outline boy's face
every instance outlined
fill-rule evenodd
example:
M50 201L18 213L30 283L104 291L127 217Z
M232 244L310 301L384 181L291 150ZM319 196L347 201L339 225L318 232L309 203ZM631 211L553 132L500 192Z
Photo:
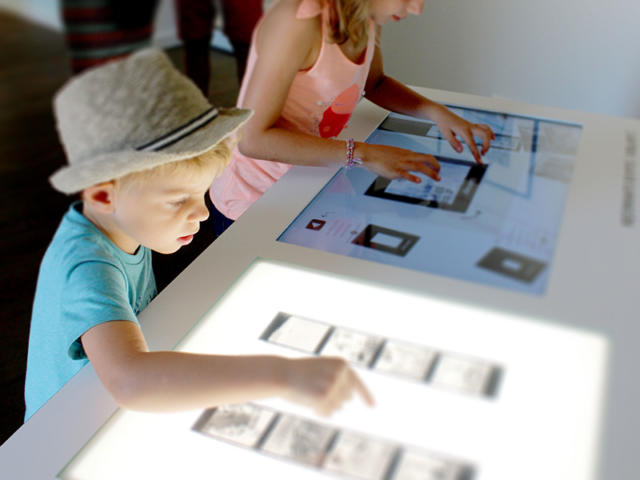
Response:
M208 218L209 213L204 201L204 197L213 181L214 175L203 171L202 175L188 174L157 175L116 190L114 200L113 220L117 229L117 235L111 235L113 240L120 248L132 254L141 244L157 252L166 254L175 252L183 246L189 244L198 230L200 223Z

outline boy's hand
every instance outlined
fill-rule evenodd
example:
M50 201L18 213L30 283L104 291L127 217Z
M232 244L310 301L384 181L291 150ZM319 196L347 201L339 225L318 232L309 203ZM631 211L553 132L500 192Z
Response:
M420 183L422 179L410 172L420 172L437 181L441 180L438 171L439 173L440 167L439 163L434 156L392 146L360 143L358 141L354 150L354 157L358 157L362 159L363 165L369 170L388 179L403 178L415 183Z
M354 391L358 393L368 406L374 406L373 397L357 375L344 359L336 357L309 357L311 358L289 359L287 363L286 376L287 392L285 396L288 400L311 407L320 415L327 416L339 409L345 402L352 398Z
M490 148L490 141L495 139L495 134L487 124L473 124L455 114L442 105L438 105L437 111L430 116L437 124L443 136L459 154L464 150L458 136L466 143L477 163L482 163L482 158ZM479 137L482 141L482 151L479 153L474 137Z

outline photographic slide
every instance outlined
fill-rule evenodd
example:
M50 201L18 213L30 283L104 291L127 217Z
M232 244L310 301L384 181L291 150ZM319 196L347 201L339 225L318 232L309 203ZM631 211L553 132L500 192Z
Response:
M419 346L393 340L387 340L373 368L377 371L401 376L423 381L427 379L438 353L435 350Z
M284 346L310 353L316 353L321 346L324 340L330 333L330 325L300 317L279 313L265 330L261 337L264 340Z
M489 397L496 395L497 386L501 373L499 368L491 364L481 360L468 358L453 354L443 353L439 358L434 371L431 381L433 385L457 392L478 395L483 395Z
M390 477L394 480L471 480L473 477L473 470L470 466L436 457L432 456L425 452L411 451L403 451L394 474Z
M370 366L381 347L383 342L382 338L364 333L337 327L333 332L320 352L324 356L337 356L345 358L347 361L364 366Z
M255 447L275 418L276 412L251 404L230 404L206 410L196 423L193 429L206 435L250 448Z
M261 450L268 453L289 459L293 461L318 467L324 462L330 443L338 431L334 428L315 422L288 415L282 415L264 443Z
M441 167L440 174L442 180L438 182L419 172L414 173L423 180L417 184L404 179L397 179L391 180L378 176L365 193L365 195L434 208L465 213L471 202L479 184L487 169L486 165L457 160L443 157L437 157Z
M398 446L386 441L380 440L353 432L341 432L334 443L324 465L325 470L363 480L381 480L386 478L386 474L391 466L395 454L398 450Z

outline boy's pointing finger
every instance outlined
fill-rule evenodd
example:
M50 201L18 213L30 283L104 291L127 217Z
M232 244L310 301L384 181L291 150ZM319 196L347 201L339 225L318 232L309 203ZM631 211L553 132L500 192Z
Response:
M370 392L356 373L352 371L351 373L355 389L365 402L368 406L372 407L375 406L375 401L372 394Z

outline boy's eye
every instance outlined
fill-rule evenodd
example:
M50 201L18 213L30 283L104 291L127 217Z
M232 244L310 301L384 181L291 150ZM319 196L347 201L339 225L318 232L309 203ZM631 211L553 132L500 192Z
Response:
M170 205L177 208L182 206L186 203L186 199L182 199L178 200L169 202L169 206Z

